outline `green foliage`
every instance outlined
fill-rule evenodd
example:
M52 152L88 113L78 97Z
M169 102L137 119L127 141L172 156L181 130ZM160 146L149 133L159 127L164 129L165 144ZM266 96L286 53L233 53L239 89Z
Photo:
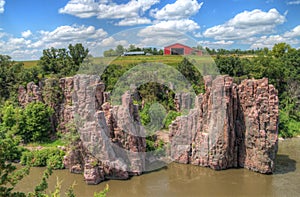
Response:
M60 150L57 148L43 148L45 149L31 151L29 152L23 152L22 156L21 157L21 162L19 162L23 165L28 165L36 167L40 167L47 166L51 167L53 169L63 169L64 166L62 160L63 162L63 156L66 154L61 150Z
M122 46L123 45L118 45L115 49L111 49L104 51L103 56L104 54L104 57L121 56L125 51L129 52L136 51L144 51L146 55L147 53L153 55L163 55L163 49L157 50L157 48L142 48L136 47L136 46L131 44L127 49Z
M194 89L194 90L197 95L204 92L204 83L203 78L201 74L197 68L186 58L184 58L181 63L180 62L177 66L177 69L180 73L184 75L184 76L191 84Z
M63 157L60 155L52 155L54 156L50 156L47 160L47 166L51 166L54 169L63 169L64 167L63 161Z
M140 112L140 114L139 112L140 118L142 125L146 125L150 123L151 120L150 116L149 111L151 105L150 103L146 103L144 107Z
M131 68L135 66L135 65L132 64L125 66L113 64L111 64L106 68L104 72L101 76L101 78L106 85L106 89L107 91L111 91L113 90L115 85L120 77L127 71Z
M137 90L139 95L146 104L144 107L147 107L147 104L151 105L150 104L152 103L159 102L167 111L176 109L175 108L174 101L175 93L167 87L162 84L157 83L153 82L149 82L140 86Z
M23 64L19 62L16 62L12 61L10 57L5 55L0 55L0 104L2 104L5 100L10 99L13 101L17 101L17 91L19 86L21 85L25 86L28 82L32 81L36 82L39 80L38 77L38 72L37 68L25 69Z
M164 128L167 129L168 129L169 126L172 122L173 121L177 118L176 117L180 116L181 114L182 113L178 112L171 110L171 112L170 110L164 120Z
M94 195L94 197L106 197L109 190L109 186L107 183L106 186L103 190L104 191L102 191L98 193L95 192Z
M13 105L12 103L6 102L2 109L2 122L0 125L0 129L7 134L12 134L21 136L22 139L25 143L33 141L42 141L46 140L51 129L51 125L49 119L53 112L51 108L40 102L33 102L26 106L24 110L21 108Z
M59 103L62 101L63 97L62 89L60 88L59 83L59 79L53 78L49 78L48 80L47 78L47 82L43 87L43 97L45 104L52 107L53 108Z
M61 77L73 75L79 70L80 65L83 61L88 55L89 51L83 47L81 43L78 43L74 46L70 44L67 49L63 48L59 49L53 48L43 50L43 54L38 63L38 65L41 69L43 74L46 75L52 75L56 76L60 78Z
M75 181L67 190L67 192L65 193L67 197L75 197L74 188L76 184Z
M153 152L155 156L156 155L164 155L165 149L165 143L161 140L157 140L156 136L154 135L150 135L146 137L146 152Z
M275 58L279 58L281 57L290 50L291 50L291 46L285 43L278 43L274 45L272 49L272 54Z
M50 132L52 128L51 129L50 116L54 113L53 109L40 102L33 102L27 105L22 113L18 130L16 133L17 135L21 135L25 143L33 141L39 141L39 142L47 140Z
M19 170L16 170L16 166L12 164L12 161L16 159L16 155L20 155L20 151L21 151L18 147L18 140L17 140L11 136L7 136L4 132L0 130L0 196L17 196L21 197L25 196L25 194L20 192L13 192L14 187L18 182L20 180L26 175L29 174L29 167L26 167Z

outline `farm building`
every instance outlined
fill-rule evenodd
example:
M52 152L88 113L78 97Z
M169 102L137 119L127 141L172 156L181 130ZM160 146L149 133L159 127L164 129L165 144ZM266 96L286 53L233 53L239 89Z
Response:
M143 51L133 51L129 52L124 52L122 56L130 56L141 55L145 55L145 52Z
M177 43L164 47L164 55L192 55L197 55L202 56L202 51L200 50L195 49L185 45L178 43Z

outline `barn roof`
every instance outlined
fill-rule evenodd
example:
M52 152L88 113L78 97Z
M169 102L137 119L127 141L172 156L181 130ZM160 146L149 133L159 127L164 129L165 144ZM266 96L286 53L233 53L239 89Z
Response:
M180 45L184 47L191 48L192 50L192 48L186 45L179 43L174 43L174 44L167 46L163 47L165 48L169 48L175 45Z

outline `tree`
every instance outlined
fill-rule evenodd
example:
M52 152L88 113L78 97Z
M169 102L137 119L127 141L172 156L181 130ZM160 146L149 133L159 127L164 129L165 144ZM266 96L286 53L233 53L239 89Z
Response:
M38 79L38 72L36 68L26 69L25 69L23 64L19 62L16 62L12 61L10 57L5 55L0 55L0 104L2 103L6 100L10 98L15 101L17 100L17 92L19 85L23 85L26 84L31 81L37 81Z
M277 43L279 44L275 44L272 49L272 53L274 57L278 58L282 56L286 53L291 49L291 46L289 44L283 43Z
M123 54L125 50L123 46L122 45L118 45L115 50L117 56L119 56Z
M89 51L88 49L85 49L81 43L77 43L74 47L71 43L68 47L68 50L64 48L57 49L52 47L53 48L43 50L43 54L38 63L38 66L40 66L42 70L43 74L47 75L51 74L54 75L58 75L58 77L62 77L70 75L74 75L79 69L80 64L81 64L88 55Z
M22 114L21 119L20 121L23 127L24 128L19 128L18 133L16 134L20 134L25 142L36 141L42 141L46 140L51 130L50 116L54 113L53 109L40 102L32 102L26 106Z
M18 140L17 140L10 135L8 137L4 131L0 129L0 196L6 196L8 197L17 196L21 197L26 196L24 193L18 192L13 192L14 187L18 182L20 180L26 175L29 174L29 167L26 167L19 170L16 170L16 166L12 164L12 160L16 159L16 155L21 155L20 150L18 147Z
M7 102L3 107L2 112L2 121L0 125L0 130L6 134L11 135L17 135L21 136L22 140L27 143L33 141L41 141L46 140L51 130L50 117L53 113L53 109L40 102L33 102L28 105L23 109L12 104Z
M72 63L74 63L70 65L74 65L74 68L70 68L76 72L79 68L80 65L88 55L89 51L88 49L85 49L81 43L77 43L74 47L71 43L68 48Z

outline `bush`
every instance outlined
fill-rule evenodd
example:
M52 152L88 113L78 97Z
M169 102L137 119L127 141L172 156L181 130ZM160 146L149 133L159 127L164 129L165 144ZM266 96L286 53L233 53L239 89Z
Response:
M146 139L146 152L150 152L153 151L154 153L154 155L164 155L165 151L165 143L160 139L157 143L156 137L153 135L149 136L147 136Z
M180 112L172 111L171 109L167 115L164 120L164 128L165 128L167 129L172 122L173 121L177 118L176 117L180 116L181 114Z
M47 166L49 166L53 168L54 169L63 169L64 167L63 161L63 157L60 155L52 155L54 156L50 156L47 160Z
M62 161L65 154L62 150L60 150L57 148L44 148L44 149L32 151L30 152L24 152L21 157L21 164L24 165L28 165L36 167L43 167L47 165L48 165L54 169L61 169L64 167Z

